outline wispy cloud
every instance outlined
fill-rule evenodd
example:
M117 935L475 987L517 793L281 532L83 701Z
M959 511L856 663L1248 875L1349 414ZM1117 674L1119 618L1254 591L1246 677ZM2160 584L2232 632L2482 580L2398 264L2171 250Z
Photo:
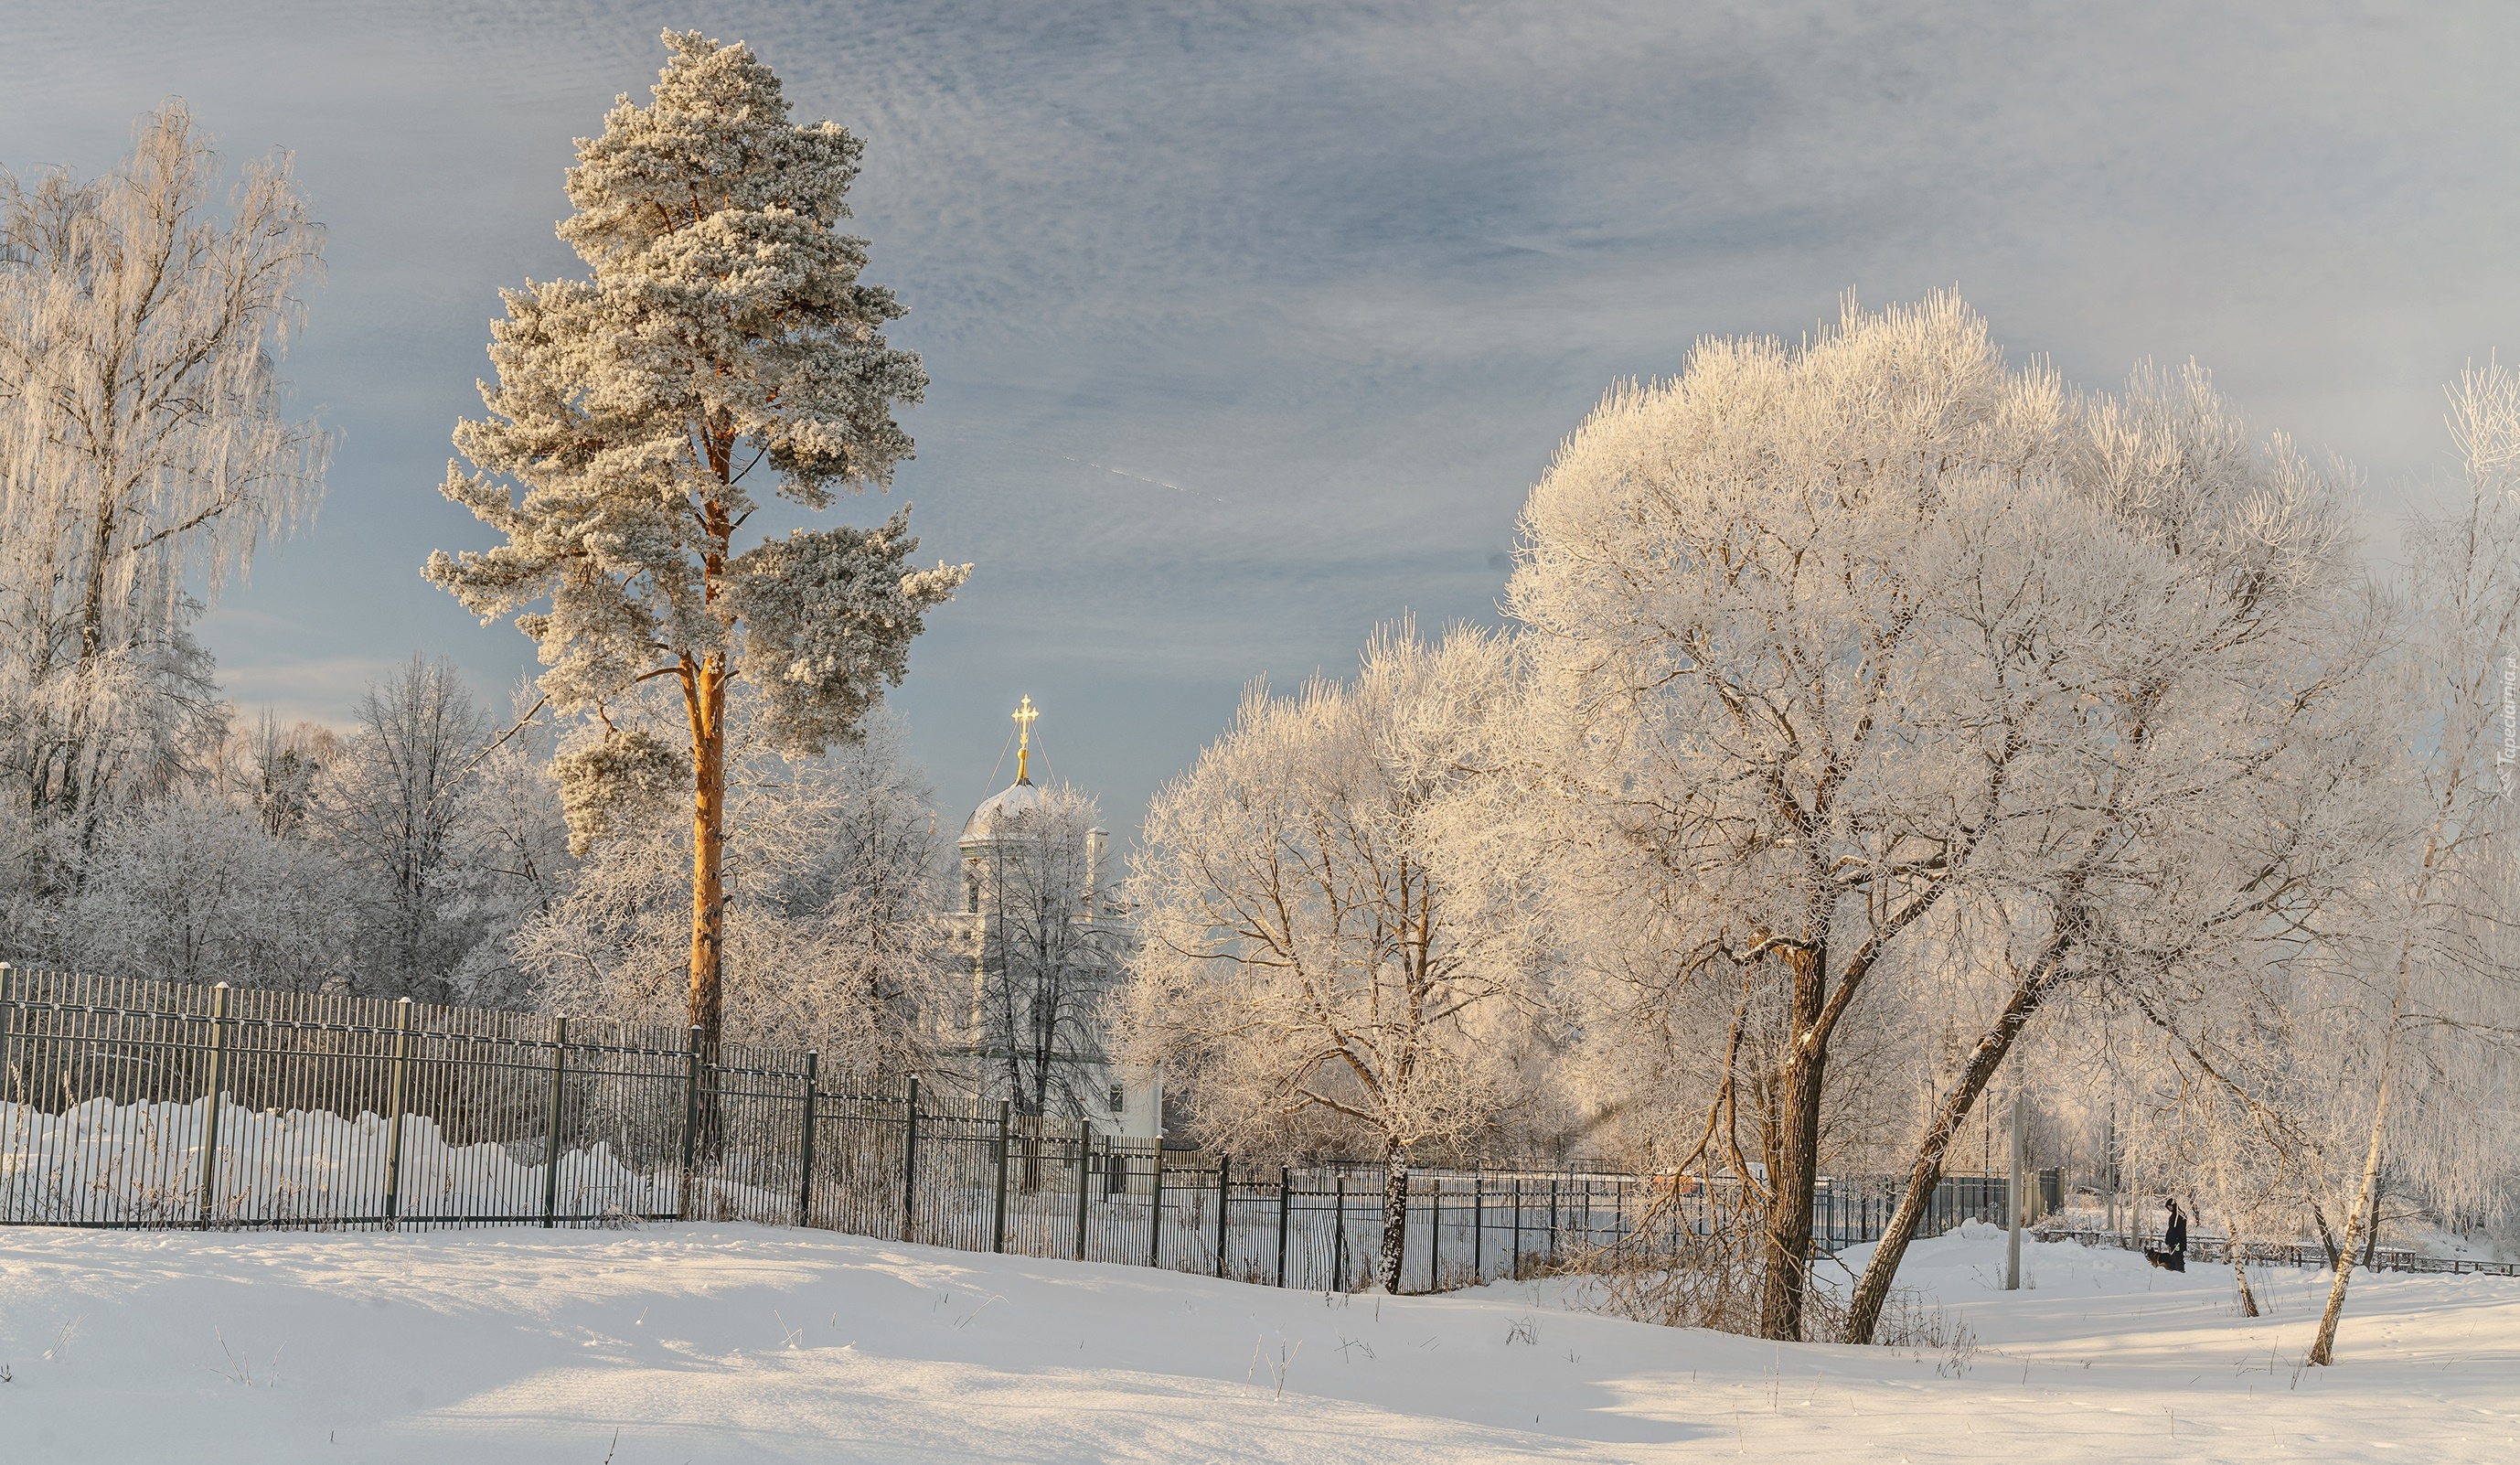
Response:
M748 39L781 73L800 113L837 117L869 140L855 205L880 279L914 307L897 338L923 352L936 388L909 420L921 456L901 475L928 552L981 565L960 604L936 617L901 699L943 788L991 757L1017 691L1056 707L1063 771L1102 791L1116 820L1212 733L1246 678L1341 668L1376 618L1491 617L1522 491L1612 378L1673 372L1702 333L1807 331L1852 287L1876 303L1958 282L2013 347L2103 388L2139 357L2201 358L2258 418L2361 461L2381 484L2434 460L2441 382L2464 359L2520 342L2508 241L2520 233L2520 94L2507 84L2520 15L2506 5L1622 4L1094 4L1020 7L970 0L669 5L429 0L372 10L278 0L209 7L170 2L20 9L1 24L21 83L0 94L0 163L104 165L140 110L180 92L238 154L288 144L331 232L331 279L290 370L303 399L347 431L322 525L230 604L282 617L298 632L223 617L213 627L234 695L320 709L349 681L424 643L500 690L530 659L512 629L480 629L414 577L427 549L481 544L482 530L436 497L451 422L470 410L497 288L580 268L552 237L571 137L595 131L613 93L645 91L667 23Z

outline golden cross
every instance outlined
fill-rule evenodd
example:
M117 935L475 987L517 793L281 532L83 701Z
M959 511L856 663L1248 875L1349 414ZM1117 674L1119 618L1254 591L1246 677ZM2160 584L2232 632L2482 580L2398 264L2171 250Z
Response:
M1024 695L1021 700L1019 709L1012 714L1019 729L1018 767L1018 783L1028 782L1028 747L1030 726L1039 714L1030 702L1029 695Z

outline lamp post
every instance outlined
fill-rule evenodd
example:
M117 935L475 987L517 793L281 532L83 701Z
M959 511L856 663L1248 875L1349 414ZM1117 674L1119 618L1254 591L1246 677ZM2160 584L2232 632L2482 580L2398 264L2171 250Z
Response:
M2020 1249L2023 1203L2023 1141L2021 1097L2017 1092L2012 1099L2010 1120L2007 1251L2004 1291L2020 1290L2021 1282Z

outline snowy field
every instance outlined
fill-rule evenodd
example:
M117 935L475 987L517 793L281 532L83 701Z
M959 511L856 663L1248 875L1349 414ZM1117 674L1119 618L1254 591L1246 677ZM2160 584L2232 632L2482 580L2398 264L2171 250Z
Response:
M2299 1370L2318 1303L2312 1272L2263 1273L2272 1316L2239 1319L2226 1268L2159 1274L2129 1256L2059 1244L2025 1248L2035 1290L2002 1294L2000 1232L1919 1243L1905 1274L1969 1325L1975 1352L1778 1346L1564 1311L1559 1285L1504 1284L1444 1298L1329 1299L1135 1268L990 1257L766 1227L677 1225L612 1232L486 1230L415 1236L0 1231L0 1460L294 1462L1184 1461L1357 1462L1766 1460L2508 1460L2520 1457L2520 1281L2499 1278L2359 1277L2336 1369Z

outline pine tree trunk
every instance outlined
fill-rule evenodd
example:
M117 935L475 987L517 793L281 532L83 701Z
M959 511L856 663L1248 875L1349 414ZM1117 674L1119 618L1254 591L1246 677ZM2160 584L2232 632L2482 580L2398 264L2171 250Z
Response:
M725 837L725 740L726 671L722 653L694 662L685 687L695 764L693 920L690 965L689 1022L698 1029L702 1064L715 1063L722 1037L722 973L724 935L723 856Z
M1399 1295L1407 1225L1407 1204L1409 1189L1409 1170L1405 1154L1397 1141L1386 1141L1385 1160L1384 1211L1377 1279L1385 1294Z
M1818 952L1789 947L1780 954L1794 977L1790 1045L1778 1089L1778 1103L1777 1164L1771 1174L1766 1255L1762 1278L1760 1337L1799 1342L1812 1244L1812 1209L1816 1186L1821 1099L1825 1072L1825 1053L1815 1036L1823 1006L1822 956Z

